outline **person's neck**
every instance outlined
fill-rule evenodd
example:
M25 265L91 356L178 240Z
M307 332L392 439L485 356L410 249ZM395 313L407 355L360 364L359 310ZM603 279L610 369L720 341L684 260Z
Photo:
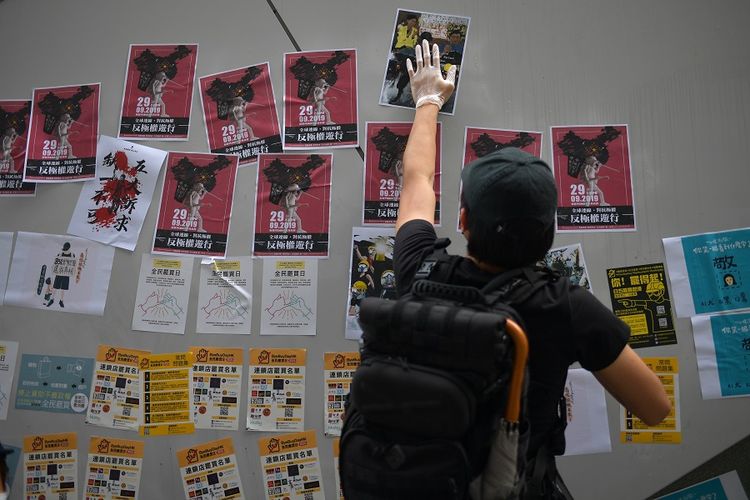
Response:
M504 268L491 264L481 261L472 256L467 254L467 258L473 262L475 266L481 270L481 271L493 274L496 274L504 271Z

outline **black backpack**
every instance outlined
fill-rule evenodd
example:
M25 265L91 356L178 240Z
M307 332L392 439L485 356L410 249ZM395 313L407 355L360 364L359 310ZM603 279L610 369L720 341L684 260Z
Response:
M515 346L508 332L523 330L523 322L512 305L522 303L548 282L548 272L532 268L520 268L498 275L482 289L446 284L461 259L444 252L450 240L442 239L436 242L431 255L424 259L409 293L395 301L367 297L361 304L359 319L362 329L361 364L353 376L340 443L339 467L343 494L349 500L446 499L469 499L469 484L480 476L485 467L493 436L508 405L515 405L520 433L514 474L519 478L516 488L508 498L520 498L524 485L528 429L526 418L526 360L517 368L525 381L510 395L509 385L513 375Z

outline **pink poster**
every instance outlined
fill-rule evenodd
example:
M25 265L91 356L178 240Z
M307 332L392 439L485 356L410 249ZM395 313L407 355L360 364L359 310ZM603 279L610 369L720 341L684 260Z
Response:
M253 253L257 256L280 256L327 257L329 253L330 225L330 193L333 156L329 154L260 154L259 159L255 211L255 223Z
M557 232L607 231L632 231L636 229L627 125L596 125L592 126L560 126L551 128L553 156L553 169L558 189Z
M153 253L202 256L225 257L228 237L238 159L237 155L220 155L205 153L170 152L167 157L167 164L153 246Z
M131 45L129 50L118 137L143 140L187 140L192 102L193 90L198 48L197 44L152 44L148 45Z
M209 148L213 153L236 154L240 157L240 166L246 166L257 161L257 154L282 152L282 144L274 96L268 62L256 65L205 76L199 79L200 93Z
M367 225L394 225L398 214L399 201L403 178L403 155L412 126L412 122L368 122L366 126L367 136L365 164L363 223ZM434 188L436 197L434 224L440 226L441 203L441 123L437 122Z
M24 180L43 183L82 181L94 178L96 167L96 145L98 136L100 83L93 83L84 85L34 89L33 93L29 139L27 144Z
M288 53L284 55L284 149L304 149L358 147L358 137L357 72L356 49L343 49L344 50Z
M26 149L29 133L29 124L31 109L31 100L0 100L0 134L2 134L2 157L0 161L0 197L11 196L35 196L36 187L34 183L23 182L23 171L25 160Z

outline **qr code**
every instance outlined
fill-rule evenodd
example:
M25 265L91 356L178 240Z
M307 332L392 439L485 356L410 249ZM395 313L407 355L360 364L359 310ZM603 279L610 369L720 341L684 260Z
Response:
M304 495L304 500L314 500L314 496L313 492L305 492Z
M58 500L66 500L68 499L68 495L67 492L58 492Z
M659 321L659 326L663 328L667 326L667 319L665 318L659 318L658 323Z
M284 417L287 418L292 418L294 415L294 409L292 408L285 408L284 411Z
M223 406L219 408L219 415L222 416L228 416L229 411L228 413L229 408L225 406Z
M131 416L131 407L123 407L122 414L122 415L127 417Z

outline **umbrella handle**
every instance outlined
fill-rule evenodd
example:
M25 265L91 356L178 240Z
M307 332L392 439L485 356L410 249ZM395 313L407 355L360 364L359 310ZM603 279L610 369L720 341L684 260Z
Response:
M514 352L513 367L505 414L505 421L518 423L520 414L521 400L525 371L529 350L528 340L526 335L522 328L514 321L510 319L506 319L505 329L513 341L514 345Z

